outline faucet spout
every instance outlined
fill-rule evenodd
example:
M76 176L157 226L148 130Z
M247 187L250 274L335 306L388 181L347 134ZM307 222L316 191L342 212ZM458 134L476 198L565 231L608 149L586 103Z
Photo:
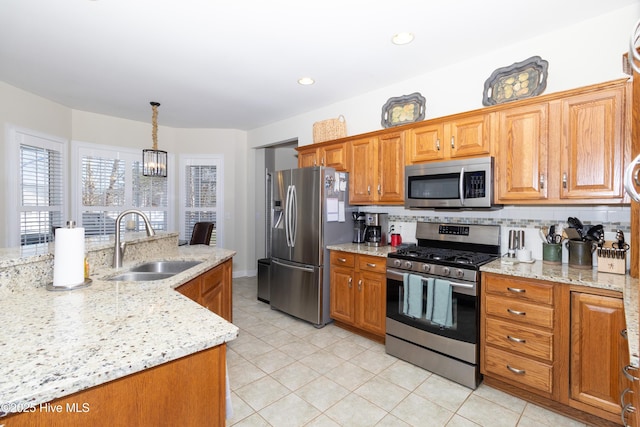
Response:
M147 236L154 236L155 233L147 216L142 211L134 209L130 209L122 212L117 217L115 225L115 240L113 260L113 267L118 268L122 267L122 260L123 262L125 244L121 242L121 222L124 216L131 214L139 215L144 221Z

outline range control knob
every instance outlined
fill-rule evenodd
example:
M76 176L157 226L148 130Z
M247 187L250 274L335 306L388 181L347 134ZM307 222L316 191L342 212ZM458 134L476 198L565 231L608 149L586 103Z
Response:
M431 266L428 264L424 264L422 265L422 269L425 273L429 273L431 269Z
M444 276L448 276L450 273L450 268L445 266L445 267L442 268L442 273Z
M464 271L461 269L457 269L456 272L456 277L459 278L463 278L464 276Z
M401 267L402 263L401 260L397 259L393 260L393 266L398 268Z
M412 262L410 261L405 261L404 266L405 268L410 269L412 268Z

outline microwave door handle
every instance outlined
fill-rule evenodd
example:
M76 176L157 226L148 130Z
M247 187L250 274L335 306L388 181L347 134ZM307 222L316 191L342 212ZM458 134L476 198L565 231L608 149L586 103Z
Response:
M459 197L461 205L462 206L464 206L464 175L465 171L463 166L460 171L459 184Z

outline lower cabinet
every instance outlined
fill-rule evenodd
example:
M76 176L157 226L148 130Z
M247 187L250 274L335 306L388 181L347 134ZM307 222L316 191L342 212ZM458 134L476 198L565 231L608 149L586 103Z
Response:
M385 334L386 308L386 258L339 251L331 251L330 262L330 315L338 323L383 339Z
M204 306L226 320L232 323L232 261L228 260L221 264L180 286L176 290L187 297Z
M628 346L626 339L624 307L622 297L618 292L483 272L481 294L481 370L487 384L506 391L538 404L563 413L591 425L613 425L622 423L622 404L629 404L625 418L627 425L637 425L631 407L638 400L634 388L640 388L635 378L638 374L630 369Z

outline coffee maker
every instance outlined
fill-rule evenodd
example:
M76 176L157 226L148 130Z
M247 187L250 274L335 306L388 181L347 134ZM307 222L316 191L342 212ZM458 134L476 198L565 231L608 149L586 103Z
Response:
M365 243L366 221L366 217L365 213L359 212L353 212L352 214L354 222L354 229L353 242L358 244Z
M388 214L384 213L365 213L365 220L366 227L365 234L365 241L368 246L386 246L388 243L388 233L389 229L388 220Z

